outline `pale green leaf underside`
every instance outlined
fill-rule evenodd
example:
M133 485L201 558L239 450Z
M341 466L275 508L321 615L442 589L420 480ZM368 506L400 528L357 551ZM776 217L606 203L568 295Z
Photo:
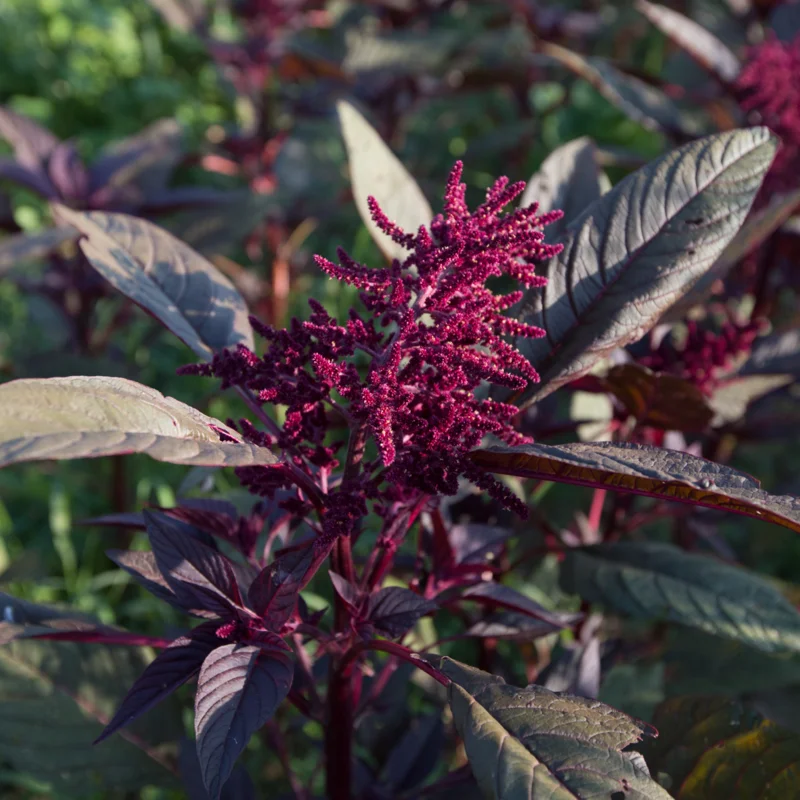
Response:
M565 249L545 266L549 285L533 292L519 318L543 328L547 335L540 339L521 339L516 344L539 371L542 381L528 389L521 399L527 403L588 372L595 363L616 348L640 339L675 301L679 299L713 263L742 224L776 149L776 140L764 127L731 131L700 139L669 153L624 179L571 223L562 239Z
M509 686L496 677L446 658L439 667L451 680L449 698L457 730L463 739L471 768L485 796L495 800L596 800L620 796L628 800L664 800L670 796L650 778L640 759L620 751L621 747L638 740L643 733L653 733L649 726L597 701L557 694L536 686L525 689Z
M669 620L742 642L767 652L800 651L800 614L790 602L759 575L706 556L690 554L670 545L652 542L623 542L569 550L562 567L562 585L567 591L578 594L590 602L599 603L634 618Z
M158 460L174 463L213 466L244 466L276 463L277 459L269 450L241 441L241 437L222 423L172 398L166 397L155 390L130 380L118 378L76 376L65 378L16 380L0 385L0 466L22 461L94 457L137 452L143 452ZM237 441L221 443L216 431L224 432Z
M340 101L337 105L340 124L346 147L354 197L359 213L376 244L389 259L397 258L401 260L408 255L408 251L381 232L372 220L367 203L367 197L373 196L389 219L408 233L414 234L420 226L429 226L433 213L424 195L414 179L374 129L354 107L345 101Z
M77 212L57 204L55 208L57 215L77 229L84 237L80 242L80 247L91 264L112 286L149 312L201 357L209 358L214 352L240 343L252 349L254 342L245 302L229 280L203 257L168 232L149 222L126 214L97 212Z

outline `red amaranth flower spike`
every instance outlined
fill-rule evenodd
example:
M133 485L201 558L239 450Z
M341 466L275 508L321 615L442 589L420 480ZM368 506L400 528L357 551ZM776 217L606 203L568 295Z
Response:
M562 215L560 211L538 216L536 204L503 214L501 210L521 194L525 186L502 177L487 191L484 203L471 213L466 204L461 162L456 163L448 179L442 214L414 233L405 231L387 217L373 197L368 200L372 218L380 229L409 252L386 268L371 268L356 262L340 249L337 263L317 255L317 264L330 277L358 288L368 315L351 311L346 327L338 324L315 299L309 301L313 315L305 323L295 319L285 332L254 323L254 327L270 344L260 360L244 347L215 356L210 368L226 385L237 384L250 390L259 400L287 406L285 422L276 444L291 454L295 467L308 470L310 464L329 473L337 462L337 445L327 444L332 415L344 413L351 427L369 432L377 447L378 460L362 463L361 497L369 497L388 508L387 497L455 494L460 476L469 478L505 504L524 514L524 505L491 476L480 473L465 458L489 434L510 445L528 441L514 429L518 408L475 396L479 387L494 384L519 390L540 379L534 368L504 337L543 337L542 329L502 315L523 297L522 290L496 295L486 282L506 276L526 288L543 286L547 279L535 273L535 263L554 257L562 246L545 244L542 228ZM330 496L325 532L340 535L355 523L353 487L348 485ZM254 492L269 495L277 489L276 472L247 467L238 473ZM247 425L238 425L245 438L259 438Z

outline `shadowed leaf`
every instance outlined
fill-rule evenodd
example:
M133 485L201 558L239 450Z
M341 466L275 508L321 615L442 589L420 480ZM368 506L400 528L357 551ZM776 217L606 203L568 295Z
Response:
M669 153L624 179L570 224L562 240L565 247L545 268L549 283L531 294L519 316L523 321L543 327L547 335L540 339L521 339L516 344L538 370L542 379L517 398L525 403L540 399L560 386L587 373L595 363L616 348L639 339L678 298L709 268L743 221L775 152L776 141L765 127L727 132L699 140Z
M800 651L800 613L781 593L757 574L718 561L708 556L691 554L667 544L652 542L617 542L567 550L561 573L562 589L593 603L598 603L633 618L666 620L676 622L727 638L735 639L767 652Z
M186 800L209 800L209 795L201 776L202 772L198 758L195 742L184 738L180 744L178 762L183 786L187 794ZM255 790L246 768L240 764L235 767L222 789L220 800L257 800Z
M371 595L368 602L366 620L375 627L378 632L390 638L399 638L414 626L419 619L437 608L436 604L427 600L409 589L398 587L386 587Z
M219 623L211 622L196 627L189 633L174 640L170 645L160 652L139 677L123 699L114 716L93 744L97 744L121 728L128 725L148 710L156 705L171 694L187 681L198 673L206 656L222 642L215 634Z
M76 228L83 236L79 245L93 267L114 287L149 312L201 357L208 358L214 352L240 343L252 349L254 345L246 304L229 280L204 258L163 229L149 222L128 215L97 212L77 212L56 204L55 211L59 217Z
M792 330L787 332L770 336L756 341L749 358L741 368L740 374L745 375L768 374L772 375L787 374L800 378L800 330Z
M582 614L559 612L548 610L525 595L509 586L493 582L483 582L467 589L462 595L462 599L471 600L492 607L499 607L508 609L548 623L559 628L568 627L581 618Z
M637 0L636 7L654 25L677 44L703 67L714 74L725 83L732 83L739 74L741 66L737 57L718 37L696 22L680 13L665 6L652 3L645 0Z
M686 111L681 108L661 90L631 75L625 74L602 58L585 58L577 53L552 43L542 43L541 52L561 64L587 82L607 100L644 128L692 137L702 134L699 123Z
M174 463L213 466L240 466L276 463L277 459L269 450L241 441L241 437L222 423L174 399L133 381L120 378L75 376L63 378L13 380L0 386L0 467L21 461L83 458L143 452L158 460ZM234 441L221 442L217 431L221 432Z
M555 210L563 210L563 217L547 226L548 241L556 241L565 227L593 202L601 197L602 190L594 143L587 137L582 137L559 147L548 156L527 184L526 188L520 199L520 207L526 207L535 202L539 204L539 213L543 214Z
M642 445L599 442L586 444L544 445L524 445L516 447L497 447L475 451L471 455L473 462L490 472L602 488L660 498L728 511L775 523L800 533L800 498L772 495L760 489L760 484L751 476L728 467L686 453Z
M16 160L25 167L32 170L42 170L45 166L54 149L58 146L59 140L49 131L27 117L12 111L8 108L0 107L0 138L4 139L13 149Z
M372 220L367 203L368 196L374 197L388 218L410 234L415 234L419 227L429 225L434 214L417 183L372 127L354 106L341 100L336 106L348 155L354 199L359 212L373 239L387 258L405 258L409 252L380 231Z
M292 662L284 652L256 647L231 644L216 649L207 656L200 672L195 702L195 728L198 757L201 765L203 780L212 800L218 800L223 785L231 773L235 761L246 746L251 736L271 718L291 687L293 670Z
M77 237L77 231L69 225L45 230L33 233L18 233L0 240L0 275L25 262L44 258L66 241Z
M163 514L145 510L144 514L149 537L158 568L174 593L178 602L188 611L197 605L222 615L230 614L243 604L232 565L225 556L204 544L192 535L187 525Z
M450 678L449 699L456 727L464 742L470 766L486 797L496 800L519 800L542 797L558 800L594 800L601 797L629 800L668 800L669 795L651 779L641 759L620 750L647 735L656 735L654 728L595 700L556 694L536 685L523 689L508 685L500 678L445 658L440 663L440 670Z
M716 426L739 421L744 416L750 404L763 397L794 382L792 375L755 374L734 377L715 389L709 401L710 406L716 414L712 424Z
M706 429L714 415L703 393L693 384L686 379L668 374L658 374L634 362L611 367L603 382L610 391L640 423L668 430L687 432L700 432Z
M511 611L494 613L472 624L465 632L466 637L505 639L513 641L531 641L537 638L562 630L564 626L550 622L519 612Z
M152 658L150 649L123 647L100 647L90 644L25 639L11 642L0 648L0 760L18 773L30 775L51 786L51 796L62 798L85 798L88 785L102 797L126 790L138 794L146 784L174 788L176 781L168 753L161 749L159 743L179 734L172 720L178 720L177 709L169 709L157 721L146 717L102 748L92 748L91 743L111 717L125 686L133 682Z
M667 773L671 778L675 799L681 800L781 800L795 796L800 782L800 735L763 719L751 705L722 698L698 696L683 696L666 700L656 710L654 722L658 725L662 737L656 742L648 743L644 750L652 769Z

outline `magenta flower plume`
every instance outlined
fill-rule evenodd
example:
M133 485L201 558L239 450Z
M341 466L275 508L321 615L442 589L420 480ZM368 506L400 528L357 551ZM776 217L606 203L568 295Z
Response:
M750 50L748 59L737 79L735 87L742 108L754 124L765 124L782 140L781 146L760 193L760 202L764 201L774 192L783 192L796 188L800 183L800 69L800 34L790 43L781 42L773 36Z
M448 180L442 213L412 234L389 220L372 197L369 201L372 217L380 229L409 252L386 268L371 268L356 262L340 249L337 263L318 256L317 263L328 276L358 288L367 313L351 310L346 324L340 326L314 299L309 301L313 313L305 323L294 319L288 330L278 331L254 321L255 328L270 344L261 360L244 347L217 356L211 366L200 370L220 376L225 384L244 385L262 401L287 406L284 428L271 442L295 454L297 465L330 471L337 465L336 454L342 443L329 442L332 414L345 418L352 430L371 433L379 457L362 465L362 494L383 501L420 495L451 495L457 491L459 477L465 476L523 514L525 509L501 483L474 467L466 456L489 434L510 445L529 441L514 428L517 407L477 396L478 389L488 383L520 390L539 379L534 367L503 337L541 337L545 331L505 316L503 312L523 298L522 288L499 295L486 285L491 279L510 278L523 288L541 287L547 279L535 274L535 264L559 253L562 246L545 244L542 227L562 216L560 210L539 216L535 205L503 214L501 210L521 194L525 185L501 178L488 190L484 203L471 212L466 205L461 162L455 165ZM240 471L253 490L264 493L275 490L254 468ZM245 425L244 435L256 435Z

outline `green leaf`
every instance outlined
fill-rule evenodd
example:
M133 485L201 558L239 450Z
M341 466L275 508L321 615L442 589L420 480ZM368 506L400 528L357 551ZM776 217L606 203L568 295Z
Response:
M550 283L531 294L519 317L524 321L542 327L547 335L541 339L521 339L516 344L539 371L542 383L533 385L518 399L528 404L589 371L593 364L617 348L639 339L678 298L709 268L741 225L775 153L776 140L764 127L726 132L698 140L669 153L624 179L572 222L563 238L564 250L544 267Z
M413 234L422 226L429 225L433 216L433 212L424 195L414 179L374 129L352 105L344 100L336 105L348 156L354 198L359 212L373 239L384 254L390 259L397 258L403 260L409 252L380 231L371 218L367 202L368 196L373 196L389 219L408 233Z
M741 68L738 58L718 37L693 20L670 8L643 0L637 0L636 7L654 25L686 52L702 66L714 74L725 83L731 83L736 79Z
M269 450L244 442L237 433L220 422L174 399L133 381L120 378L77 377L16 380L0 385L0 467L21 461L81 458L143 452L158 460L173 463L212 466L241 466L274 464L278 460ZM221 443L218 431L233 440Z
M173 730L170 718L143 718L141 723L100 747L92 747L92 742L110 719L125 690L152 659L150 651L143 648L102 647L65 642L26 639L12 641L0 649L0 761L10 764L15 772L31 775L49 784L54 796L84 798L91 795L108 796L117 791L137 792L146 785L176 787L170 752L159 746L165 735L179 735L179 730ZM5 627L18 628L0 623L0 641Z
M201 357L209 358L214 352L240 343L253 350L254 344L246 304L232 284L211 263L166 231L151 223L126 214L97 212L78 212L57 204L54 209L58 216L76 228L83 236L79 245L91 264L111 285L149 312Z
M797 788L800 783L800 735L764 719L748 704L716 697L685 696L666 700L656 711L654 722L659 726L661 737L658 742L648 743L644 750L654 771L663 772L669 776L675 797L679 800L781 800L797 796Z
M759 482L747 474L687 453L642 445L600 442L557 445L525 445L514 447L496 447L473 451L470 456L474 463L490 472L567 483L655 497L728 511L771 522L800 533L800 497L772 495L760 489Z
M691 554L670 545L653 542L619 542L569 549L562 564L561 585L564 590L633 618L667 620L739 641L766 652L800 651L800 613L779 591L758 575L742 568L728 565L708 556Z
M536 201L540 215L553 210L560 210L564 212L562 219L548 225L545 232L549 241L554 241L562 234L563 228L603 194L595 144L587 137L582 137L563 145L552 152L529 181L520 200L520 207L527 207Z
M595 700L558 694L534 685L524 689L507 685L502 679L447 658L442 658L439 669L450 678L449 699L456 727L464 742L470 765L485 797L495 800L518 800L545 797L555 800L587 800L604 797L620 800L664 800L670 796L651 779L641 758L620 750L645 736L656 735L653 728Z

